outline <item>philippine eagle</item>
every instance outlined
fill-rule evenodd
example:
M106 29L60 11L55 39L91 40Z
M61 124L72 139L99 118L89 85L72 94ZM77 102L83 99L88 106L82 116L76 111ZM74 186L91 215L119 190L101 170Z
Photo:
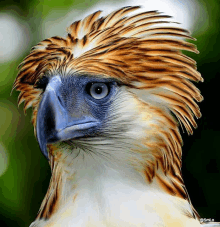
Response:
M204 81L196 68L196 62L182 53L182 50L198 53L197 47L181 38L194 40L186 30L168 24L170 16L164 15L156 11L134 13L139 7L128 6L101 17L99 10L80 21L73 22L67 29L68 33L66 38L56 36L44 40L32 48L30 53L19 66L19 72L13 87L19 91L18 104L24 102L24 110L33 106L33 126L41 150L50 163L52 174L50 184L37 216L31 227L158 227L201 227L199 216L193 207L183 181L181 173L182 141L179 129L180 124L190 135L197 126L194 117L199 118L201 114L197 103L203 100L200 92L192 82ZM220 226L211 222L207 225Z

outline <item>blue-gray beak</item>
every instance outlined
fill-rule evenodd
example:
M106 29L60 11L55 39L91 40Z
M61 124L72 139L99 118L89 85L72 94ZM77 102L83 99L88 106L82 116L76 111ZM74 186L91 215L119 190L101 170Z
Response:
M75 103L80 103L80 97L82 100L82 95L78 98L77 92L72 92L67 88L65 92L65 86L62 82L59 76L54 76L56 77L51 78L46 88L41 100L38 111L37 115L36 130L38 142L41 150L45 157L48 159L47 144L62 141L64 141L76 138L88 136L93 132L95 127L98 125L98 121L92 115L88 114L90 111L82 111L82 108L76 108L80 105L76 104L74 107L74 102L70 102L70 100L79 100ZM83 105L83 102L80 104Z

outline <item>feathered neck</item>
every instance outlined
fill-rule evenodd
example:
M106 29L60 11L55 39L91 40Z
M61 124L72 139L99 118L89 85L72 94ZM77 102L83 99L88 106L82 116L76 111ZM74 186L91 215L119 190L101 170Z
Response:
M196 214L191 204L186 190L181 177L177 173L171 165L169 170L165 172L159 162L154 169L146 167L146 172L136 164L134 160L128 165L124 165L123 162L107 159L105 160L106 157L95 158L92 154L78 148L73 149L71 153L67 154L64 146L61 152L61 146L51 145L49 147L51 153L50 162L52 173L51 181L48 191L42 204L38 215L37 220L47 219L48 223L52 222L56 223L61 215L67 215L68 219L73 218L73 211L79 206L85 206L78 209L85 211L85 216L89 215L85 210L90 209L87 207L93 207L91 211L99 221L110 221L112 218L107 216L114 216L113 210L122 207L127 200L128 204L128 210L136 212L136 208L132 208L132 205L128 202L133 200L137 203L144 203L146 207L147 215L151 214L150 209L155 209L155 217L150 220L160 223L164 222L166 218L160 221L160 216L163 216L162 207L164 206L174 212L177 216L182 215L193 220L197 220ZM160 205L153 205L153 203L160 203ZM193 226L198 226L196 221ZM165 208L164 213L169 212ZM184 224L179 226L185 226Z

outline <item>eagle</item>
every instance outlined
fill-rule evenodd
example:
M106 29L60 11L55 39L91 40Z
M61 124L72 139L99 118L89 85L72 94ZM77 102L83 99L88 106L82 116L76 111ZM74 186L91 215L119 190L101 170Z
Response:
M24 103L24 110L33 107L32 122L40 149L48 161L51 168L51 178L49 186L36 218L30 227L146 227L179 227L220 226L217 222L201 222L199 215L192 205L181 174L182 152L182 140L179 127L191 134L197 126L195 118L200 118L201 114L197 102L204 100L194 82L202 82L203 78L197 70L195 61L181 52L188 51L199 53L195 45L184 40L195 40L187 30L178 27L169 21L169 16L156 11L138 12L139 6L127 6L114 11L106 16L100 16L101 10L75 22L68 27L66 38L55 36L42 41L32 48L30 53L19 66L19 72L12 88L19 91L18 104Z

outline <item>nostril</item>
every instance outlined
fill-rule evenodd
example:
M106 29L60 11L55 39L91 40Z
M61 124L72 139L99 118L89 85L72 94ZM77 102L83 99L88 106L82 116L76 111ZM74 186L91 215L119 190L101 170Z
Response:
M61 105L63 106L63 103L61 98L59 94L57 97Z

